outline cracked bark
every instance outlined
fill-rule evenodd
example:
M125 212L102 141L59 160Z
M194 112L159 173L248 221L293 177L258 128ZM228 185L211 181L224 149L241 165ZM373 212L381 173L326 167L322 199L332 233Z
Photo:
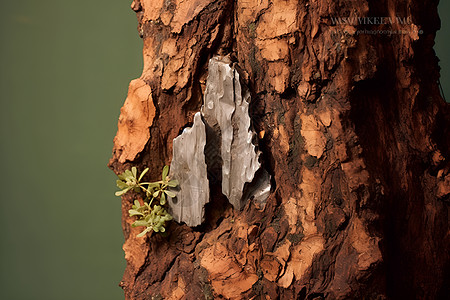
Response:
M141 77L130 84L129 93L121 115L110 166L117 174L130 166L150 167L148 179L156 179L163 165L171 163L172 142L200 109L205 86L208 60L214 55L228 55L239 65L252 93L251 112L266 166L273 177L276 188L262 211L250 202L240 211L233 210L216 186L211 186L211 202L207 207L205 224L197 228L171 223L166 239L156 234L145 238L135 238L140 229L132 228L127 211L131 206L132 195L123 196L122 203L125 257L127 265L121 285L127 299L216 299L321 299L379 298L384 299L437 299L450 293L449 224L448 216L450 187L449 162L449 106L441 98L437 83L439 76L437 60L432 49L435 33L439 26L436 1L332 1L252 0L248 1L176 0L135 0L132 5L138 16L140 34L144 40L144 69ZM410 31L406 34L387 36L356 33L365 26L333 25L332 16L346 16L350 13L360 16L410 16L413 24L392 24L388 29ZM386 25L376 25L370 29L386 29Z

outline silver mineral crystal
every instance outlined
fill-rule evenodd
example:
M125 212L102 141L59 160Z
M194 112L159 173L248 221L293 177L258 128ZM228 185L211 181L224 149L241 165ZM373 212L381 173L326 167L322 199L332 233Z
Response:
M235 67L226 59L214 57L209 62L204 102L201 110L207 125L213 128L216 134L220 136L221 143L220 148L220 154L222 162L222 192L228 199L235 209L241 209L247 201L248 197L243 197L246 184L250 184L254 179L255 173L262 167L259 161L260 153L252 142L255 138L255 133L252 128L249 113L250 93L247 87L241 83L239 74ZM270 189L270 179L268 175L261 172L263 179L269 180L258 180L259 184L253 185L254 191L244 193L253 196L259 195L258 201L264 202L266 193L261 193L257 191Z
M214 57L209 62L204 102L201 111L205 124L198 112L195 116L193 127L184 131L180 136L174 139L171 172L171 177L176 179L181 183L176 198L169 201L175 220L184 222L190 226L200 225L204 217L204 206L209 200L208 173L210 177L220 178L222 185L222 192L228 199L235 209L240 210L250 198L262 208L270 192L270 175L261 167L260 158L260 153L254 143L256 139L249 114L250 93L247 87L241 83L239 73L227 58ZM208 128L208 145L206 145L206 137L205 128ZM218 164L222 165L218 168L212 167ZM208 164L208 169L205 160Z
M178 191L175 191L177 196L174 198L169 198L169 204L171 213L176 221L180 222L184 222L189 226L196 226L202 223L204 216L204 206L209 200L209 183L207 177L207 167L205 161L204 150L206 143L206 135L205 126L202 120L199 112L195 114L192 128L185 128L182 134L173 140L173 157L170 170L170 178L178 179L179 183Z

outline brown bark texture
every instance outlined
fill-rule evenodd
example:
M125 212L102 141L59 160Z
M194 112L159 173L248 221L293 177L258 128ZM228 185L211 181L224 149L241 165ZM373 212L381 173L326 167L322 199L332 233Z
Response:
M127 299L442 299L450 295L449 220L450 174L449 105L443 101L438 88L439 68L433 48L435 34L440 25L437 13L437 0L334 1L330 0L136 0L131 4L139 20L138 31L144 42L144 66L142 76L130 83L128 96L121 111L110 166L117 174L135 165L140 170L149 166L148 180L157 180L162 167L171 162L173 140L183 128L192 124L193 116L201 108L209 59L215 55L228 55L238 66L252 94L251 113L265 167L272 176L273 190L263 210L250 201L241 211L233 210L212 182L211 202L206 209L206 222L195 229L171 221L167 237L156 234L142 238L135 237L142 229L130 227L133 220L127 213L134 195L123 195L122 204L125 258L127 265L121 284ZM362 34L357 31L368 29L366 24L334 24L332 17L410 17L411 22L371 25L370 30L402 30L403 34Z

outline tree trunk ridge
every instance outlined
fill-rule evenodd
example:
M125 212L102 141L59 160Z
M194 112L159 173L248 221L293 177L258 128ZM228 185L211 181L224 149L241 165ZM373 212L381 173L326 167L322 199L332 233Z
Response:
M132 4L139 21L138 30L144 41L144 68L141 78L131 81L127 99L121 111L110 167L118 174L135 165L140 171L149 166L148 179L156 180L163 166L171 162L173 141L192 120L202 105L209 59L216 55L228 56L239 66L241 74L251 92L250 110L265 165L273 180L273 190L263 210L250 201L241 211L233 210L215 183L210 183L211 203L206 206L206 221L200 227L193 228L173 222L167 227L168 237L163 237L154 233L144 238L136 238L141 229L130 227L134 220L127 214L136 195L126 194L122 199L122 223L125 239L124 249L127 265L121 285L127 299L443 299L450 294L450 238L449 231L450 173L449 105L443 101L438 87L439 69L433 49L435 34L440 25L437 10L438 1L396 0L371 1L283 0L214 1L210 0L135 0ZM337 18L358 16L356 25L350 22L336 23ZM378 17L391 17L392 22L383 23ZM379 24L364 25L361 20L374 22Z

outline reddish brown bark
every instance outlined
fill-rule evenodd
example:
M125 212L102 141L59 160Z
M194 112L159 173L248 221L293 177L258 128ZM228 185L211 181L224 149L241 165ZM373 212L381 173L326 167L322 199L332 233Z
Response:
M242 211L233 211L214 186L205 224L197 229L174 223L168 227L169 237L154 235L144 238L135 238L140 229L131 228L132 219L127 214L133 195L123 196L122 207L127 267L121 284L127 299L213 299L217 298L238 299L362 299L438 299L450 294L449 221L450 168L449 107L440 96L437 83L439 76L437 61L432 48L439 24L436 1L333 1L251 0L247 1L177 0L135 0L132 5L139 19L139 31L144 40L144 69L141 78L131 83L128 98L122 111L110 166L117 174L130 166L150 167L149 179L157 179L162 166L170 163L173 140L184 126L188 125L201 106L208 61L213 55L229 55L239 65L252 92L252 113L266 165L274 180L275 188L263 211L250 202ZM361 25L333 25L331 17L358 16L394 16L411 17L412 24L375 25L370 29L409 30L408 34L358 34L357 30L367 29Z

